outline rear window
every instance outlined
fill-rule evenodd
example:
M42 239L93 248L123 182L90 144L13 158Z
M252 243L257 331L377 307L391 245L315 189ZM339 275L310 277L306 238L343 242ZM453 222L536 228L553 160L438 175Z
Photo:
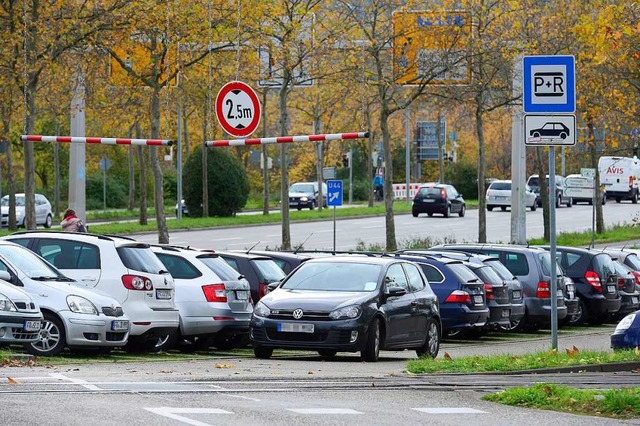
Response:
M223 259L217 256L205 255L203 256L198 256L198 260L199 260L206 266L216 274L221 280L228 281L234 281L239 279L240 273L236 270L228 263Z
M539 182L538 177L532 177L528 180L527 184L531 186L539 186Z
M478 276L473 273L469 268L461 263L452 263L447 265L451 271L456 277L459 281L463 283L478 282L479 280Z
M509 182L494 182L490 185L489 189L494 190L511 190L511 183Z
M594 271L599 275L601 279L605 279L610 275L615 275L616 273L615 266L613 261L609 255L605 254L598 254L592 259L592 263Z
M147 247L134 247L125 246L117 248L117 252L120 258L127 269L154 274L158 274L166 268L151 249Z
M632 269L636 271L640 271L640 257L639 259L637 255L630 255L625 258L625 259L624 263Z
M164 265L174 279L194 279L200 277L202 274L187 260L179 256L164 254L166 253L156 253L156 255Z
M436 196L440 196L441 194L442 189L441 188L431 187L423 187L419 189L418 195L425 196L430 196L428 195Z
M261 281L272 282L279 281L283 279L286 275L282 269L271 259L253 259L251 262L254 266L257 271L256 271L261 279Z
M477 268L472 271L481 278L485 283L490 284L501 284L502 280L500 276L491 268L488 266Z
M551 276L551 255L549 251L544 253L539 253L538 256L540 260L543 274L548 275L546 276ZM563 270L556 258L556 276L559 276L563 274Z
M525 255L521 253L506 253L504 263L505 267L510 271L516 276L525 276L529 274L529 267L528 262Z
M488 260L483 262L489 266L503 279L507 280L511 280L514 278L514 274L499 261L495 260Z

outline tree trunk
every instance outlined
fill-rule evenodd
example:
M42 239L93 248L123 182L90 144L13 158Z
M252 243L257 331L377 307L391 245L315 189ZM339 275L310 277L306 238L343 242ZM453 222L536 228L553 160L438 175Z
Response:
M591 165L596 171L596 175L594 185L595 185L597 197L594 201L596 210L596 228L595 232L598 234L604 234L605 230L603 214L602 199L601 191L599 190L600 186L600 175L598 170L595 135L593 131L594 129L593 121L589 116L587 123L589 146Z
M486 209L485 186L485 164L484 160L485 156L483 117L483 113L481 99L481 94L476 101L475 119L476 123L476 132L478 140L478 171L477 175L478 179L477 185L478 189L479 212L478 229L478 243L487 243L486 228Z
M147 202L147 177L146 150L143 150L143 146L138 146L137 149L139 168L140 188L140 208L139 221L140 225L147 225L148 221ZM136 121L135 126L136 138L141 138L141 133L139 123Z
M291 250L290 220L289 217L288 190L289 185L288 180L287 152L288 144L280 144L281 170L281 204L282 226L282 243L281 250ZM287 136L287 124L288 120L287 99L289 87L288 86L290 75L285 69L282 88L280 88L279 95L280 121L280 136Z
M383 157L385 162L384 173L384 191L385 215L386 237L386 251L391 252L397 250L393 209L394 198L393 195L393 172L391 152L390 134L388 124L389 117L387 103L385 99L382 104L380 116L380 126L383 139Z
M12 145L9 139L7 142L6 152L7 160L8 192L9 200L8 228L11 232L17 230L15 208L15 184L13 172L12 155ZM8 135L10 131L11 113L11 108L3 110L2 123L2 134Z
M545 165L546 164L543 147L535 147L535 159L536 171L538 174L538 178L539 192L541 200L543 212L543 237L545 241L550 241L550 214L549 203L551 192L548 187L547 181L546 177L547 173Z
M26 229L31 230L36 229L35 198L35 159L33 142L24 141L24 166L25 180L24 184L25 196L25 212L24 225ZM36 114L35 96L37 84L37 80L34 76L29 76L26 91L26 103L27 113L25 126L26 134L33 134L34 122Z
M158 234L158 244L169 244L169 236L164 209L163 180L163 173L160 165L157 145L150 147L150 157L152 170L154 181L154 203ZM151 104L151 138L159 139L160 135L160 107L159 90L154 89L152 93Z

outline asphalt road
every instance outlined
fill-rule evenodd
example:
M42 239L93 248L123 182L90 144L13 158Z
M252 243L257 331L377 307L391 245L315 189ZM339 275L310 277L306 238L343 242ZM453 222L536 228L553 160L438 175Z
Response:
M240 228L221 228L187 231L171 231L170 242L204 248L223 249L247 249L255 245L256 249L277 249L282 245L282 224L247 226ZM478 209L468 210L465 218L421 215L415 219L411 214L394 215L397 244L402 248L407 241L430 238L432 242L473 242L478 240ZM386 229L384 216L336 219L336 250L354 250L360 242L366 247L373 245L385 246ZM334 236L333 229L333 221L323 221L298 223L292 222L290 228L292 246L296 247L303 243L304 249L332 249ZM592 207L581 203L568 209L565 205L557 210L556 233L592 230ZM498 209L487 213L487 242L510 242L510 223L511 215L509 210L504 212ZM611 202L603 206L606 225L630 223L634 220L640 220L640 204L620 203ZM542 208L534 212L526 211L526 238L542 237L544 232ZM147 234L131 235L136 239L151 243L157 243L157 234ZM297 211L291 211L291 217L295 217Z

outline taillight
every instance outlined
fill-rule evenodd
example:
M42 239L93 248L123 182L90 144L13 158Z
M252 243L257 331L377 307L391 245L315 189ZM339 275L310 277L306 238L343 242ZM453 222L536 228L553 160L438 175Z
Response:
M226 290L224 284L212 284L208 285L203 285L202 288L204 294L207 302L227 302Z
M629 187L632 188L633 186L634 180L634 176L629 176Z
M602 293L602 287L601 282L599 276L596 272L592 271L587 271L585 274L585 278L588 283L593 289L595 291L599 293Z
M640 285L640 272L636 271L631 271L631 272L633 275L635 280L635 284L638 285Z
M268 292L268 283L266 282L264 282L259 284L259 298L261 298L267 294Z
M464 291L460 290L455 290L445 299L445 303L460 303L471 304L471 298L470 294Z
M493 290L493 286L490 284L485 283L484 286L485 291L487 300L494 300L495 298L494 292Z
M541 298L542 299L546 298L550 298L550 287L548 282L544 281L540 281L538 284L536 295L537 298Z
M446 193L445 189L441 189L441 197L444 201L446 198Z
M624 278L620 277L618 277L617 282L618 286L620 290L623 290L625 286L625 282Z
M122 275L122 282L125 287L130 290L148 291L153 289L152 283L150 279L142 276L132 275Z

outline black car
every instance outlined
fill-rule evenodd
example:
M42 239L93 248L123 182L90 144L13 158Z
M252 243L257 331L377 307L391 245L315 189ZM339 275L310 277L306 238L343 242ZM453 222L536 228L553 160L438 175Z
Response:
M587 322L591 324L599 324L605 321L618 312L621 306L621 298L619 294L616 271L611 257L604 252L572 247L557 246L556 255L567 276L574 281L579 299L579 310L570 320L571 325L579 325ZM549 250L549 246L545 246L545 250Z
M256 254L224 251L216 251L217 254L228 263L248 280L250 284L252 302L255 303L268 292L267 286L271 283L281 281L286 275L282 269L269 257Z
M256 304L250 326L251 339L254 346L254 353L257 358L270 358L274 349L314 350L324 357L333 357L338 352L360 352L363 360L373 362L378 360L380 350L395 350L414 349L419 356L435 357L438 353L441 335L441 325L437 298L418 266L412 263L388 257L337 256L308 260L294 271Z
M269 257L287 274L294 270L298 265L311 258L311 256L301 253L277 251L259 250L250 250L243 253Z
M619 292L621 299L621 305L620 309L616 314L617 317L621 318L632 312L634 312L640 308L640 300L639 302L640 293L636 287L636 279L630 268L619 261L614 259L614 264L617 275L618 292Z
M510 323L511 305L509 298L509 289L506 284L491 267L481 264L470 262L465 262L466 266L483 281L485 292L487 305L489 309L490 315L486 325L480 332L484 332L504 327L509 327Z
M290 186L288 193L288 198L289 208L295 208L298 210L302 210L302 208L308 208L311 210L319 206L319 187L318 182L297 182ZM326 199L328 190L326 183L322 182L323 201L322 206L327 207L327 201Z
M456 213L461 217L465 217L466 207L465 202L461 194L457 191L453 185L441 184L428 184L420 187L413 199L412 210L413 217L417 217L421 213L426 213L430 217L435 213L443 214L447 218L452 214Z

